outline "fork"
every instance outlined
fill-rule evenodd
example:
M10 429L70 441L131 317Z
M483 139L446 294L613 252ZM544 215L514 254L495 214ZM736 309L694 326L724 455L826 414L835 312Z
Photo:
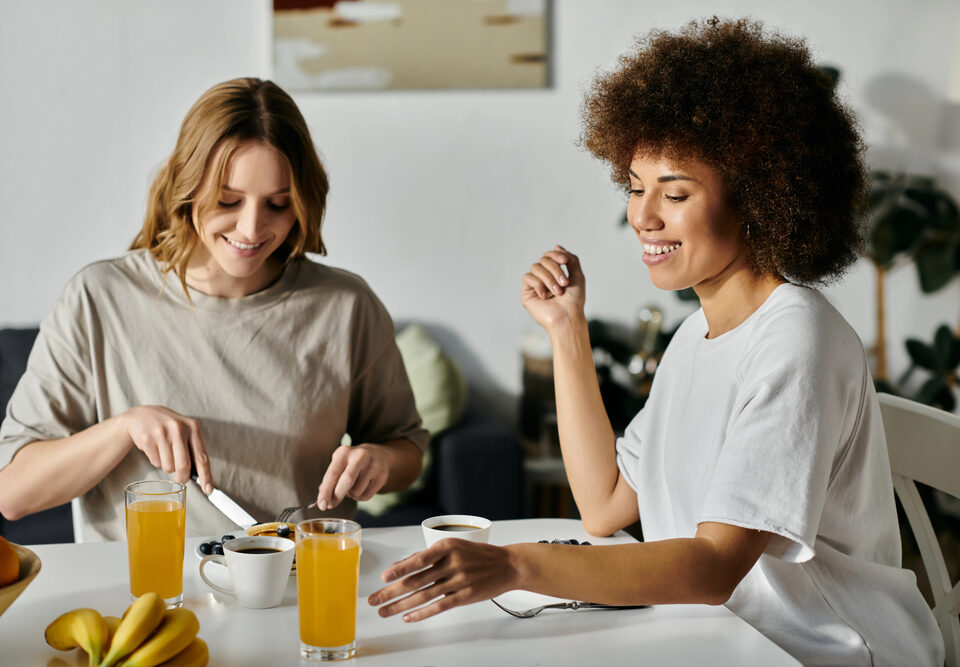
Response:
M586 602L572 601L563 602L544 605L525 610L519 611L509 609L498 603L495 599L491 598L491 602L507 613L517 618L531 618L539 614L546 609L569 609L576 610L584 608L593 609L634 609L645 608L649 605L624 605L620 606Z
M315 501L307 505L288 507L283 509L277 516L275 521L277 522L286 523L291 516L297 512L310 509L316 507L317 503Z

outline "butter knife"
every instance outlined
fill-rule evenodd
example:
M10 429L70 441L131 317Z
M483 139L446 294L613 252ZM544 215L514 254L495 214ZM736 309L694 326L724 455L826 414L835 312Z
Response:
M225 493L215 488L206 498L222 513L226 516L238 526L244 529L258 523L251 515ZM191 471L191 479L198 483L198 473L194 467Z

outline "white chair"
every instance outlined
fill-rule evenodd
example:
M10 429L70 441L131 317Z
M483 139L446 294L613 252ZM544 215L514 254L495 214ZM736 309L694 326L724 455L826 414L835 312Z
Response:
M82 543L88 541L89 537L85 532L79 497L71 500L71 514L73 522L74 538L74 543Z
M887 394L878 394L896 494L902 505L917 543L931 587L934 599L933 611L943 634L947 667L957 667L960 663L960 623L957 616L960 611L960 584L955 586L951 583L940 546L915 483L919 482L955 497L960 497L960 417L913 401Z

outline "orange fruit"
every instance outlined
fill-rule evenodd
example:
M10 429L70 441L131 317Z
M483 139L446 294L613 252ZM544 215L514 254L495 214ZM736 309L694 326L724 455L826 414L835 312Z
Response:
M19 559L17 553L6 539L0 536L0 586L4 586L18 580L19 576Z

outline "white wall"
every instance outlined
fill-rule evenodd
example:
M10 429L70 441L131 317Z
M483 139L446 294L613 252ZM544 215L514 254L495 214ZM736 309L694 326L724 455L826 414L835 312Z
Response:
M943 99L960 66L960 4L953 0L770 0L663 3L650 0L554 1L554 88L529 91L450 91L296 95L331 174L332 190L325 232L330 253L326 261L364 275L396 319L421 319L442 328L445 344L466 369L486 402L502 412L511 409L520 384L520 342L532 326L519 303L519 278L544 249L559 241L581 255L588 279L588 314L628 324L641 304L659 303L674 324L691 308L650 286L631 232L616 225L624 204L603 166L575 146L582 93L598 68L610 67L636 35L652 27L676 28L692 17L750 15L788 33L806 36L818 60L843 70L841 90L861 117L873 165L932 172L960 198L960 99L951 106ZM197 96L214 83L239 75L270 76L270 3L266 0L86 0L0 0L0 282L0 327L37 322L51 306L64 282L85 263L123 252L140 225L149 180L173 145L183 115ZM908 335L930 338L936 325L960 320L960 280L933 297L921 296L912 269L903 269L889 280L891 358L894 372L907 365L900 341ZM863 263L827 293L869 345L874 337L872 271Z

